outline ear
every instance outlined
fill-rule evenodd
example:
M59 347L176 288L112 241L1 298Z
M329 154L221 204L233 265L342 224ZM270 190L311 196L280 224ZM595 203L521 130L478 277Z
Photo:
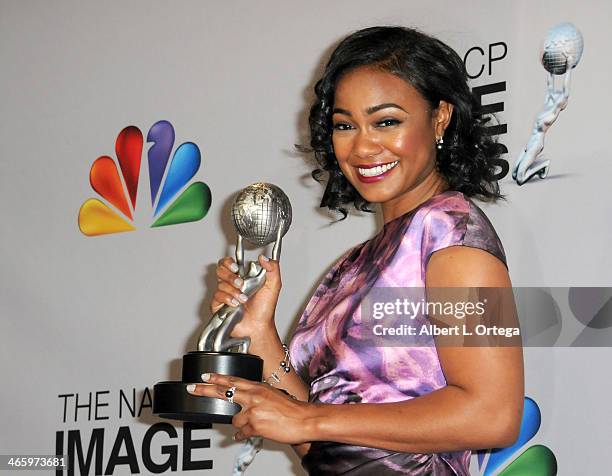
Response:
M436 138L443 136L446 129L451 120L453 111L453 105L445 101L441 100L438 107L434 112L433 118L434 122L434 129Z

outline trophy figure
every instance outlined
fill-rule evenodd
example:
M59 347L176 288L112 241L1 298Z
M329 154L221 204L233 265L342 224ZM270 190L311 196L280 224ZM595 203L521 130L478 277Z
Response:
M237 376L259 382L262 378L263 362L258 356L248 354L250 339L246 337L231 337L232 330L242 319L244 312L243 305L234 306L224 305L214 314L203 330L198 341L198 349L183 356L182 381L159 382L154 387L153 413L165 418L210 423L231 423L232 416L240 411L240 405L226 400L191 395L185 391L186 384L200 381L202 373L206 372ZM266 183L255 183L240 191L232 206L232 220L237 232L236 261L239 268L238 273L243 280L241 291L250 298L265 284L266 270L256 262L244 262L244 239L256 246L266 246L274 241L271 259L280 260L282 238L291 224L292 211L289 199L279 187Z
M564 23L554 27L549 31L545 41L541 57L542 65L548 73L547 80L547 89L544 107L537 117L534 126L531 136L525 148L521 153L512 170L512 178L521 186L536 175L543 179L548 175L550 160L543 159L543 154L545 134L568 104L570 83L572 70L577 66L582 56L584 44L582 34L572 23ZM555 78L558 74L563 76L561 88L557 89L555 85Z

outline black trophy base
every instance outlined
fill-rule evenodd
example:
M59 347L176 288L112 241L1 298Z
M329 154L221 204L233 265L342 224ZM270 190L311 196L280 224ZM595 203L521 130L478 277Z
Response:
M187 392L186 385L190 383L202 383L201 374L207 372L234 376L254 381L261 382L263 369L263 360L256 355L227 352L207 352L193 351L183 356L182 381L171 381L159 382L154 386L153 399L153 413L163 418L204 423L231 423L232 417L242 409L238 404L219 398L196 396Z

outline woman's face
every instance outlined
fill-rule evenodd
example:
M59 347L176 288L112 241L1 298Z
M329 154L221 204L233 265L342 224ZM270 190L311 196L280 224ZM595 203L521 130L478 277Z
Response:
M432 112L428 103L413 86L393 74L371 67L360 67L341 77L336 87L332 120L334 129L332 137L335 156L343 173L364 199L372 203L391 204L418 200L419 187L433 180L441 180L435 169L436 138L442 136L453 108L441 100L439 108Z

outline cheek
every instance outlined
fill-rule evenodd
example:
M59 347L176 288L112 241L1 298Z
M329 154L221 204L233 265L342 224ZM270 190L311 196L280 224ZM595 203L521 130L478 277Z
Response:
M345 176L350 177L354 170L348 163L353 147L353 142L349 134L340 134L332 137L332 141L334 153L338 165Z
M339 162L347 159L351 149L351 142L347 136L347 134L343 135L337 134L332 134L332 142L334 153Z
M423 131L416 131L413 129L408 130L402 130L388 138L387 147L395 152L399 156L415 158L415 159L424 154L428 155L432 146L429 143L427 136Z

